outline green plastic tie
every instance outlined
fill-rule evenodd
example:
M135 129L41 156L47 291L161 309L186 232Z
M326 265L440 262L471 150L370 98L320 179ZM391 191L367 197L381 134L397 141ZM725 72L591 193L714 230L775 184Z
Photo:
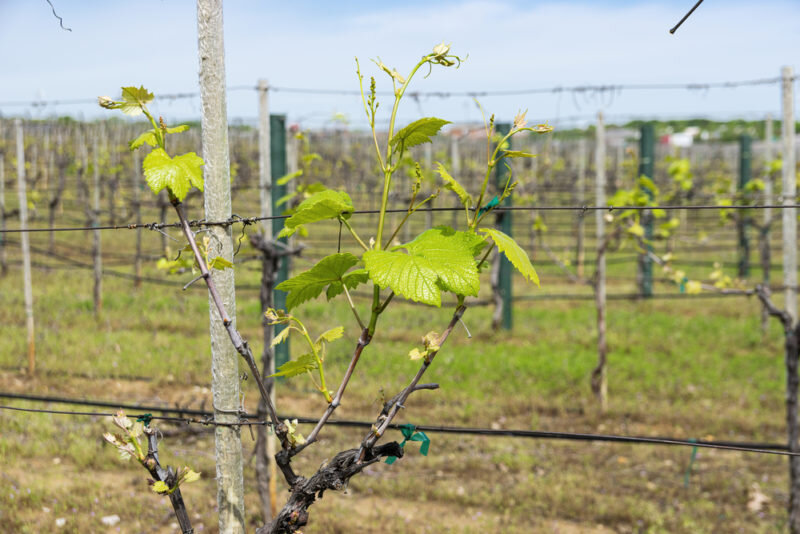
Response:
M406 424L399 427L404 439L399 445L402 450L408 441L412 441L421 442L419 452L424 456L428 455L430 444L430 438L423 432L416 432L416 427L411 424ZM395 456L388 456L385 461L386 464L392 464L399 458Z
M137 417L136 421L138 422L142 422L143 423L145 427L149 427L150 423L151 422L153 418L152 414L148 413L146 413Z

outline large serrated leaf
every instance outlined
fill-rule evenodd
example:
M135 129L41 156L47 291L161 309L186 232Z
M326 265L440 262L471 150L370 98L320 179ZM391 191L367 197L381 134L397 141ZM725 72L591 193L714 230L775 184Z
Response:
M489 228L480 230L490 236L498 248L524 277L539 286L540 284L538 275L533 267L527 254L511 237L498 230Z
M287 292L286 308L289 310L307 301L318 297L327 286L336 283L342 284L343 275L358 262L358 258L351 253L339 253L325 257L309 270L279 284L276 289Z
M299 204L295 210L294 214L285 221L284 227L277 237L287 237L293 235L301 225L338 217L340 215L351 213L354 209L350 196L344 192L332 190L324 190L312 195Z
M177 199L182 201L193 185L203 191L203 180L201 167L204 163L202 159L193 152L171 158L163 149L157 148L147 155L143 163L143 168L147 183L155 194L167 187Z
M382 288L390 287L397 294L411 300L437 306L441 306L441 291L437 284L438 276L432 263L427 259L397 251L372 250L364 253L363 258L368 272L371 279Z
M471 207L473 200L471 196L467 192L463 186L454 178L448 173L443 164L437 161L437 171L445 183L445 188L450 190L457 194L462 204L466 207Z
M477 295L479 287L479 278L474 259L474 251L478 245L473 234L459 232L447 227L438 227L425 231L413 241L396 248L406 248L408 255L398 250L388 251L367 251L363 257L367 272L372 280L382 288L390 287L394 292L411 300L437 306L441 305L441 290L449 291L461 295Z
M142 114L142 107L152 101L155 96L142 86L138 88L131 86L131 87L122 87L122 102L119 108L125 114L132 116L136 116Z
M408 250L410 254L423 257L434 264L442 289L461 295L477 296L480 283L474 259L475 233L459 232L447 227L442 226L433 228L425 231L408 244L402 246Z
M275 373L269 376L275 377L282 376L288 378L290 378L318 368L318 365L316 359L312 353L302 354L296 361L289 361L279 367Z
M433 117L425 117L411 123L396 133L392 138L390 142L391 146L396 150L403 151L414 146L429 142L433 142L431 138L438 134L439 130L445 125L451 122Z

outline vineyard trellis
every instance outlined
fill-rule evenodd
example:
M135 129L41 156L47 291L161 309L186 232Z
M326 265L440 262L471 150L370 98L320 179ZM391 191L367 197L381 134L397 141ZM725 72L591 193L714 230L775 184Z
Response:
M89 224L83 227L54 227L51 218L50 228L12 229L4 229L3 236L15 233L20 233L26 235L35 232L51 232L49 233L64 231L90 231L96 234L102 230L143 229L158 230L162 231L176 226L175 223L168 223L161 217L160 222L143 224L137 221L128 225L113 224L101 225L92 216L87 217ZM516 206L507 210L527 212L534 214L538 214L550 212L568 212L574 214L578 214L580 221L583 221L583 215L588 211L595 211L600 215L598 227L602 227L602 213L609 211L609 207L600 202L594 206L586 206L582 202L572 205L553 205L533 203L528 206ZM571 193L569 186L560 185L555 187L552 186L558 181L558 171L554 169L555 165L551 164L549 168L537 169L537 178L543 181L536 183L536 188L530 193L538 196L540 198L551 193L556 198L562 200L566 193ZM794 197L791 187L792 180L784 183L783 188L782 203L776 204L767 201L760 204L744 205L735 205L735 209L748 210L763 210L774 209L781 210L785 214L783 218L789 218L793 223L796 219L796 215L793 219L791 213L799 206L794 203ZM669 205L647 206L622 206L614 207L612 211L617 211L626 209L641 210L649 210L662 209L666 211L671 211L680 210L681 212L694 213L713 210L716 211L727 208L716 204L700 204L696 205ZM260 217L231 217L233 218L214 221L188 221L189 225L194 228L199 227L211 227L216 226L228 228L233 224L250 224L258 222L273 220L280 220L284 216L266 216L262 213ZM114 214L118 204L113 199L116 193L111 187L106 187L101 190L100 181L96 180L93 191L96 195L94 204L90 213L98 216L104 213L99 208L99 199L101 194L106 195L109 200L109 204L110 208L106 214L111 221L119 215ZM76 174L77 179L77 186L75 191L80 192L75 196L83 196L82 201L78 200L77 205L83 204L87 206L90 199L87 193L90 189L87 182L83 180L83 176ZM568 148L563 146L559 149L556 143L554 141L549 145L544 145L545 152L552 151L551 157L557 162L559 150L563 154L573 150L572 146ZM95 146L91 150L94 160L92 171L94 176L98 176L101 171L101 163L99 163L98 156L107 149L99 148ZM378 184L372 184L365 180L359 180L357 186L361 188L366 197L370 197L374 192L374 187ZM785 289L790 299L793 291L796 299L796 277L793 284L784 277L785 284L781 287ZM451 208L438 207L429 210L432 216L436 214L444 215L450 212L458 211ZM358 171L355 173L346 173L342 182L352 178L352 176L360 173L361 178L369 174L368 169L348 169ZM470 162L468 147L461 147L459 144L459 154L462 162ZM252 179L254 174L253 169L248 169L242 164L240 170L247 171L236 178ZM253 137L252 132L243 131L242 134L242 139L245 143L250 142L252 147ZM582 163L568 169L571 172L576 173L575 176L580 176L581 173L579 169L580 165L585 165L586 161L582 159ZM238 189L234 187L234 194L241 194L244 198L248 193L248 189L246 186ZM54 192L54 197L57 198L64 194L70 188L60 187ZM379 210L373 209L352 213L367 216L377 213ZM137 200L133 200L130 206L132 208L137 208L136 210L128 208L131 213L138 210L142 203ZM25 211L28 201L20 201L17 209L21 212ZM786 168L793 168L786 162L791 161L787 155L784 161L784 176L786 176ZM534 169L522 167L524 168L514 170L522 174L529 173ZM573 221L560 222L563 228L571 228L574 223ZM543 236L551 235L556 238L558 236L553 232L536 235L540 241ZM537 297L529 295L519 295L518 300L524 300ZM85 164L81 172L88 176L90 166ZM405 210L398 208L394 210L387 210L387 213L403 213ZM621 171L625 171L622 167L623 161L618 161L616 165L620 168L614 170ZM264 190L263 184L257 187L250 185L250 191L257 189ZM34 177L31 181L34 185L41 180L41 177ZM101 257L99 245L97 247L97 251L93 256L96 258ZM136 258L141 261L142 255L141 251L137 249ZM585 298L585 296L578 296L562 295L566 298ZM771 143L765 143L761 150L767 151ZM401 204L405 199L395 197L394 201ZM88 149L84 140L82 150L87 154ZM784 77L784 82L787 78L792 81L795 79L790 74ZM24 181L25 171L17 171L18 177L22 175ZM466 170L466 174L469 174L469 165L462 163ZM612 191L618 188L618 184L610 184ZM114 171L110 170L111 174L118 175L122 173L118 170ZM730 161L730 155L735 153L729 150L726 158ZM595 169L601 168L605 171L606 165L599 166L595 165ZM25 162L25 158L17 157L18 166L20 161ZM554 227L559 223L548 221L548 224ZM63 205L63 201L56 201L56 207ZM135 280L145 280L138 273ZM783 262L787 265L791 265L791 258ZM721 296L727 296L732 294L719 293L714 295ZM631 298L640 298L635 294L627 294ZM51 189L43 188L41 192L51 192ZM598 236L597 240L599 243L601 233L598 229ZM573 198L572 195L568 195L567 203ZM80 132L81 138L85 136L87 132ZM40 125L33 124L34 129L40 128ZM786 242L784 242L784 250L792 248L786 246ZM5 224L5 210L3 210L4 214L2 223ZM541 295L542 299L550 298L546 295ZM608 295L608 299L613 299L615 295ZM119 129L117 132L117 138L121 137ZM788 242L796 242L796 238L792 241L790 236ZM136 231L137 239L141 232ZM573 251L575 247L571 245L569 248ZM596 158L605 160L605 156ZM51 213L55 213L56 209L51 209ZM565 235L572 235L568 230ZM7 243L4 236L3 245ZM271 90L280 90L277 88L271 88ZM686 296L675 297L678 298L686 298ZM775 83L774 79L768 83ZM246 161L246 157L239 161ZM658 169L654 172L658 176ZM498 212L501 212L502 208L498 208ZM95 272L99 272L99 269L95 268ZM130 175L135 176L135 171ZM783 137L789 137L788 133ZM62 170L62 176L66 175ZM601 190L605 193L605 187ZM789 153L795 152L790 149ZM616 173L621 176L622 172ZM788 146L795 146L792 143ZM31 366L31 373L34 371ZM349 142L353 142L352 137ZM134 191L138 190L134 186ZM726 159L725 155L722 160ZM454 142L450 139L450 143ZM162 253L164 248L162 245ZM454 135L452 139L456 138ZM34 215L34 222L36 218Z

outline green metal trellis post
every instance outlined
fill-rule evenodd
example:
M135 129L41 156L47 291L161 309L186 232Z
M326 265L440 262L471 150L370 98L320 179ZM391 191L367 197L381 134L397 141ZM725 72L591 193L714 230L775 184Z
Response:
M272 184L271 191L273 215L279 215L284 210L275 203L286 194L286 185L278 185L277 180L287 174L286 139L285 115L270 115L270 142L271 174ZM275 367L278 367L289 361L289 339L274 348ZM275 284L276 285L288 279L290 258L287 254L280 258ZM286 293L282 291L273 291L273 304L276 309L286 309ZM272 219L272 232L275 236L283 227L284 219ZM275 336L287 326L285 325L275 325ZM278 242L288 245L287 238L282 238Z
M653 263L649 254L652 250L653 228L653 217L650 210L645 210L642 216L642 225L644 229L645 251L639 258L639 270L640 294L644 297L651 297L653 292ZM653 181L654 175L654 149L655 139L653 123L645 123L641 127L638 176L646 176ZM648 189L644 190L652 199L652 192Z
M749 135L743 134L739 140L739 181L738 185L739 199L740 204L746 199L746 187L751 178L752 172L752 149L751 151L752 140ZM750 246L747 233L748 223L748 216L744 210L740 210L737 220L739 250L738 277L745 278L749 276L749 268Z
M498 288L502 302L502 329L511 330L513 326L512 291L512 266L505 256L501 256L499 261ZM510 167L510 160L506 159L499 163L495 169L496 187L498 195L502 192L511 174ZM497 227L508 236L512 236L512 211L501 211L496 214ZM510 123L496 124L496 130L499 135L504 136L510 132ZM502 207L508 207L512 205L511 196L503 201Z

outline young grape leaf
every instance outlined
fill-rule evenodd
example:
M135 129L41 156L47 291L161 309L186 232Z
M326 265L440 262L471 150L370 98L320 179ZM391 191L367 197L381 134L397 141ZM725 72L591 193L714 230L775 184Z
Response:
M208 265L210 269L224 270L226 268L233 268L233 263L230 261L220 256L217 256L210 261Z
M343 275L341 281L336 281L331 284L326 291L326 296L327 300L330 300L344 292L344 285L349 289L355 289L357 286L367 282L369 278L368 274L365 269L356 269Z
M537 155L529 153L523 151L513 150L506 150L502 152L502 157L517 158L533 158L537 157Z
M425 117L411 123L396 133L390 141L390 145L401 152L409 148L425 143L432 142L432 137L436 135L443 126L451 122L433 117Z
M540 285L539 278L527 254L511 237L496 229L486 228L480 230L490 236L498 248L524 277L539 286Z
M145 144L155 147L158 142L155 134L152 129L143 133L129 143L130 150L134 150Z
M329 342L332 342L342 337L344 332L344 328L340 326L335 328L328 330L320 335L317 339L317 343L322 340Z
M185 131L188 131L190 127L188 125L182 124L184 125L180 125L173 127L169 127L166 129L166 133L170 134L181 133Z
M316 360L312 353L308 353L301 356L295 361L289 361L279 367L275 373L269 376L274 377L283 376L287 378L290 378L318 368Z
M202 159L193 152L171 158L162 148L156 148L144 159L143 168L146 180L152 191L156 193L167 187L178 200L183 200L191 187L194 186L203 191L203 179L201 167L204 163Z
M341 253L327 256L321 260L309 270L279 284L275 288L287 292L286 308L289 310L307 301L318 297L327 286L336 283L342 284L344 274L358 262L358 258L350 253Z
M479 287L479 279L473 252L477 246L475 238L466 232L458 232L448 227L437 227L426 231L409 243L395 248L406 248L408 255L398 250L388 251L367 251L363 256L366 269L371 279L382 288L390 287L395 292L411 300L437 306L441 306L441 291L446 290L461 295L477 295Z
M275 184L280 186L285 185L292 180L303 175L303 169L298 169L297 171L287 174L276 180Z
M292 328L288 327L283 329L276 335L275 335L271 342L271 347L274 347L279 344L284 342L288 338Z
M437 171L445 183L445 188L452 191L457 194L462 204L466 207L470 207L473 203L473 199L467 192L446 170L444 166L439 162L437 162Z
M303 225L348 214L355 210L350 197L346 192L330 190L324 190L312 195L299 204L295 210L294 214L285 221L284 227L277 237L289 237Z
M145 105L153 101L154 95L148 91L142 86L138 88L131 86L131 87L122 87L122 101L119 106L119 109L124 113L131 116L136 116L142 114L141 106Z

